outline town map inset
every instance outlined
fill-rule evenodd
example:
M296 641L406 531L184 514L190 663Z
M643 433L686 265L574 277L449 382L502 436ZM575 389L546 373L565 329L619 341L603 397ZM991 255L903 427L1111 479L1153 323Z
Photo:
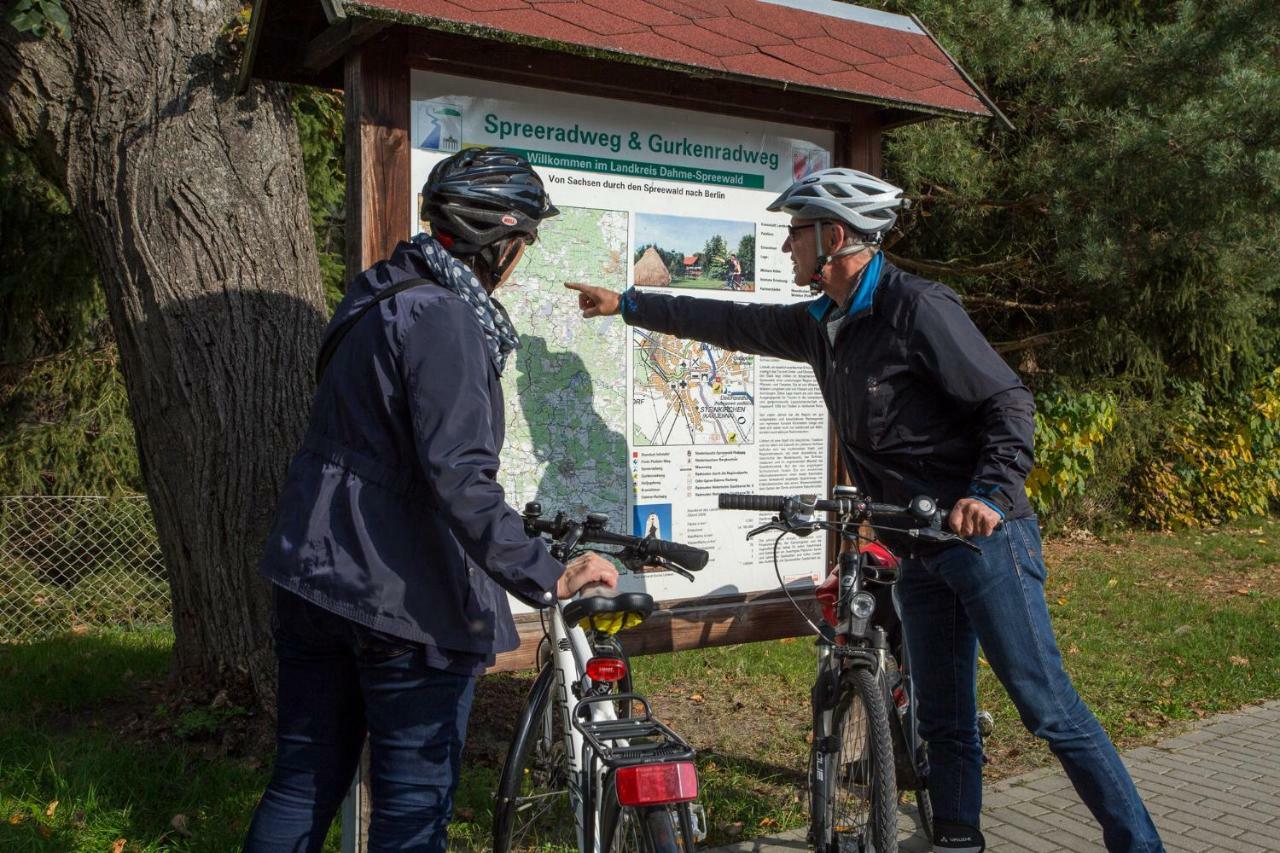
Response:
M700 342L683 339L633 328L632 439L636 446L669 445L740 445L754 443L754 356L729 351Z

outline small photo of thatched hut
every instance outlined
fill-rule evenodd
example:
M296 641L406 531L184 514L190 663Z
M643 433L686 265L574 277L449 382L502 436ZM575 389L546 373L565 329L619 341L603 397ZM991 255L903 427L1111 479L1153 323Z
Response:
M633 262L634 285L642 287L666 287L754 291L756 223L657 214L637 213Z
M634 285L644 287L668 287L671 283L672 275L662 257L655 246L650 245L644 248L639 258L634 264Z

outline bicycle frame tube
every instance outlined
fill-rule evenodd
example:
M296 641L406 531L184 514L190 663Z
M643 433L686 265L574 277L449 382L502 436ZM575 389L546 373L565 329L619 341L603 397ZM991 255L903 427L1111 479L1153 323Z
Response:
M571 804L575 814L578 848L581 853L601 853L603 846L600 822L600 799L606 789L605 780L606 769L602 763L590 760L589 749L581 733L574 724L572 713L578 700L573 687L582 683L587 661L594 655L587 636L579 626L565 624L562 613L562 604L558 602L550 611L551 631L551 648L555 673L552 698L561 716L565 750L569 769L569 783ZM617 719L612 702L598 702L589 706L593 721Z

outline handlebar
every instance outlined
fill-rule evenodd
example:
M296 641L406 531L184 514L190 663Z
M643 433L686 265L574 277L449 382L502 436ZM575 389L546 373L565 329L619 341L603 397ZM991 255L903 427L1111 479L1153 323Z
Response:
M710 556L707 551L677 542L650 537L638 537L606 530L608 517L599 513L587 513L583 520L575 521L562 512L550 519L541 518L541 506L535 502L526 505L524 517L526 528L531 534L546 534L570 547L591 544L623 547L641 561L665 560L689 571L698 571L705 567Z
M907 516L922 522L931 524L940 516L945 514L931 497L917 496L906 506L874 502L855 496L838 496L833 499L819 499L812 495L783 496L722 493L719 497L719 509L767 512L782 514L790 511L829 512L841 515L850 515L862 521L875 516Z
M865 522L875 529L898 530L874 523L874 519L888 516L910 520L916 526L898 531L917 541L938 544L960 544L980 553L980 548L957 534L942 529L942 521L950 511L939 507L935 499L925 496L915 496L907 506L874 502L858 495L849 487L837 487L833 499L821 499L814 495L780 496L724 493L719 495L719 509L775 513L774 521L752 531L748 538L767 530L778 530L804 536L817 529L842 529L850 522ZM843 519L839 526L823 525L812 518L815 512L829 512Z

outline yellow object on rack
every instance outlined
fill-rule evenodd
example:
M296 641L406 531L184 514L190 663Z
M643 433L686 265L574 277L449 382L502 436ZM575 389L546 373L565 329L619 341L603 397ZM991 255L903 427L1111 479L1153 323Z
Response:
M613 635L623 630L636 626L644 620L644 615L633 611L604 613L585 617L579 620L579 626L584 630L593 630L599 633Z

